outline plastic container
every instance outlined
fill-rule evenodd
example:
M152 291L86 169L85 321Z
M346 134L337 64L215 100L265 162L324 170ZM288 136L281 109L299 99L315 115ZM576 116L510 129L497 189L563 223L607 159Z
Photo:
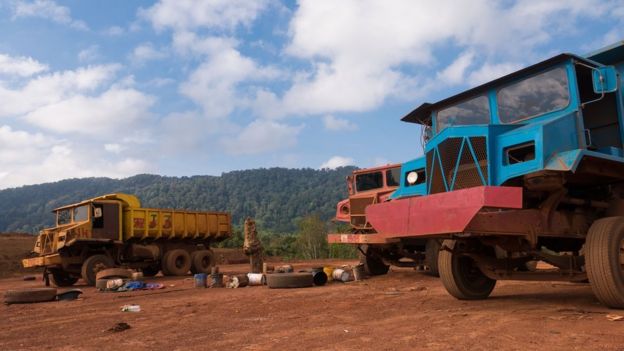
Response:
M122 306L121 311L124 312L140 312L141 310L141 309L140 305L134 304L128 304L130 305L126 305Z
M203 273L199 273L194 275L194 280L196 289L197 288L206 288L207 284L207 274Z

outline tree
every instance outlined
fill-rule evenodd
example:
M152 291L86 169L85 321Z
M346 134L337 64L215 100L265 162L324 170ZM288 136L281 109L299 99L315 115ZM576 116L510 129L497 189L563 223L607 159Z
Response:
M312 259L327 258L328 254L328 246L326 238L327 230L325 223L320 218L318 214L315 214L306 216L299 221L296 244L299 256L305 259Z

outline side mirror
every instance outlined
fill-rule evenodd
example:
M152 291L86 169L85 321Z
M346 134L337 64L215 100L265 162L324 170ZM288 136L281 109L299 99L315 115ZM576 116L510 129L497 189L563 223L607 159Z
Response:
M615 92L617 89L617 72L613 66L606 66L592 69L592 75L593 89L596 94L601 94Z

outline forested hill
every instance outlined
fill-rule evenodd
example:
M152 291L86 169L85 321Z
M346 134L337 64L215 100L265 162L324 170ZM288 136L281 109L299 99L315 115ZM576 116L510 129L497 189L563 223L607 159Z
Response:
M96 178L72 179L51 183L0 190L0 232L34 232L53 223L52 209L64 205L105 194L117 192L124 192L138 196L144 207L227 211L232 213L234 225L241 225L245 217L252 216L263 229L273 232L283 233L295 231L297 220L305 215L317 213L325 220L331 219L335 213L336 203L347 196L346 191L345 177L356 168L350 167L344 167L334 170L294 169L277 168L236 171L224 173L220 176L166 177L154 175L139 175L124 179Z

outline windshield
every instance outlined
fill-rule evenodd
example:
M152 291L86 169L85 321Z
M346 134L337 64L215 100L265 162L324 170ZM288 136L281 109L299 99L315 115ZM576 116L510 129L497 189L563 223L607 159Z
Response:
M488 98L485 96L479 96L441 110L436 113L436 124L438 132L451 125L463 125L484 124L488 124L490 120L490 111Z
M71 221L71 214L70 209L64 209L66 210L61 210L57 212L57 225L61 225L70 223Z
M564 67L558 67L500 89L497 95L498 111L501 122L506 123L512 123L560 109L565 108L569 103L569 96L568 81L566 71Z
M373 172L375 173L362 174L356 175L356 190L357 192L375 189L382 188L383 186L383 177L381 172Z

